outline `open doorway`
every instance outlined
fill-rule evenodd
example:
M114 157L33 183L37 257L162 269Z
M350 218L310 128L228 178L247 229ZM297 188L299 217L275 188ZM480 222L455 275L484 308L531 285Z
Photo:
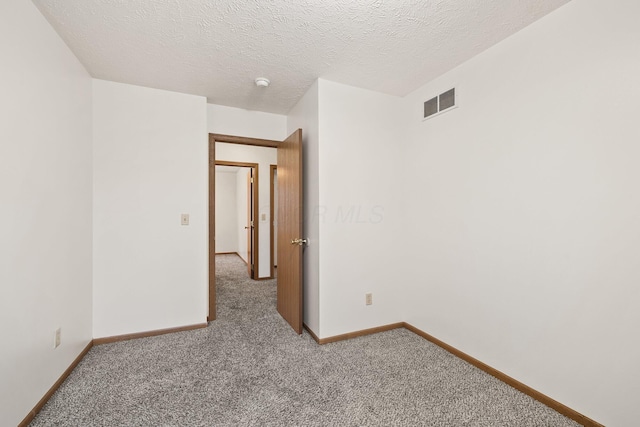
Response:
M276 148L278 173L276 186L278 203L277 214L277 255L276 260L279 272L277 280L276 307L278 312L296 332L301 335L303 327L303 290L302 255L304 247L308 241L303 236L303 199L302 130L298 129L282 141L278 141L219 134L209 134L209 285L209 310L208 321L216 320L216 241L215 186L216 175L215 171L217 143L226 143L230 145L267 147ZM260 221L266 221L266 214L260 213ZM272 170L268 167L264 167L267 172ZM266 268L270 269L270 265L265 263Z
M270 166L277 163L277 141L272 141L272 145L253 144L253 139L248 138L249 143L245 143L244 138L224 136L219 139L210 134L209 148L210 154L209 200L210 204L209 245L215 252L210 251L209 280L209 321L216 318L211 315L213 306L221 307L213 297L218 290L212 282L224 277L224 283L232 282L249 284L253 281L265 282L273 278L271 274L271 245ZM225 209L221 209L220 203L232 204L235 208L226 210L227 216L225 219ZM249 185L252 185L252 199L247 198ZM250 205L250 217L242 207ZM225 259L222 268L215 259ZM228 291L223 294L236 300L237 296L231 295ZM252 183L246 181L249 177L247 171L251 171ZM237 260L244 266L244 271L240 270ZM242 301L238 301L237 307L243 306ZM253 271L249 274L249 268L253 264Z
M259 189L259 165L255 163L220 161L216 161L215 165L216 181L216 231L215 251L217 255L235 254L246 264L248 277L252 279L258 279L259 261L259 230L258 211Z

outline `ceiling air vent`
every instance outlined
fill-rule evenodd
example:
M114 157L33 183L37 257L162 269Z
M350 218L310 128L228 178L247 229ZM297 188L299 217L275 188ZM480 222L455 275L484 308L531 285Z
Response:
M455 88L453 88L425 102L424 103L424 117L425 119L433 116L439 113L446 111L455 107L456 103Z

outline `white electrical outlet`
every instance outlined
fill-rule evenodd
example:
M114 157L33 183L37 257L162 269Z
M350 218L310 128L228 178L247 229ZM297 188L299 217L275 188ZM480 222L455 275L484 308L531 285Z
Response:
M366 305L372 305L372 293L366 293L365 296L365 301Z
M54 333L54 349L60 346L61 342L61 328L57 328Z
M189 225L189 214L181 214L181 225Z

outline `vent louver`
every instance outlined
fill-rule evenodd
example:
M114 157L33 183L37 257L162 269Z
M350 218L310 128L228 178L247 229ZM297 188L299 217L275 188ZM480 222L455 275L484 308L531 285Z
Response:
M425 119L437 114L453 108L456 106L456 99L455 88L453 88L425 102L424 103L424 117Z

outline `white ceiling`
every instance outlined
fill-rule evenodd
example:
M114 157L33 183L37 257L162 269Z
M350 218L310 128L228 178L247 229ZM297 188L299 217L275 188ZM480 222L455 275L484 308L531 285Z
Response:
M395 95L402 96L467 60L569 1L563 0L210 0L32 0L71 48L93 77L108 80L204 96L211 103L282 114L287 113L317 77ZM269 78L273 84L267 89L255 88L254 79L261 76Z

